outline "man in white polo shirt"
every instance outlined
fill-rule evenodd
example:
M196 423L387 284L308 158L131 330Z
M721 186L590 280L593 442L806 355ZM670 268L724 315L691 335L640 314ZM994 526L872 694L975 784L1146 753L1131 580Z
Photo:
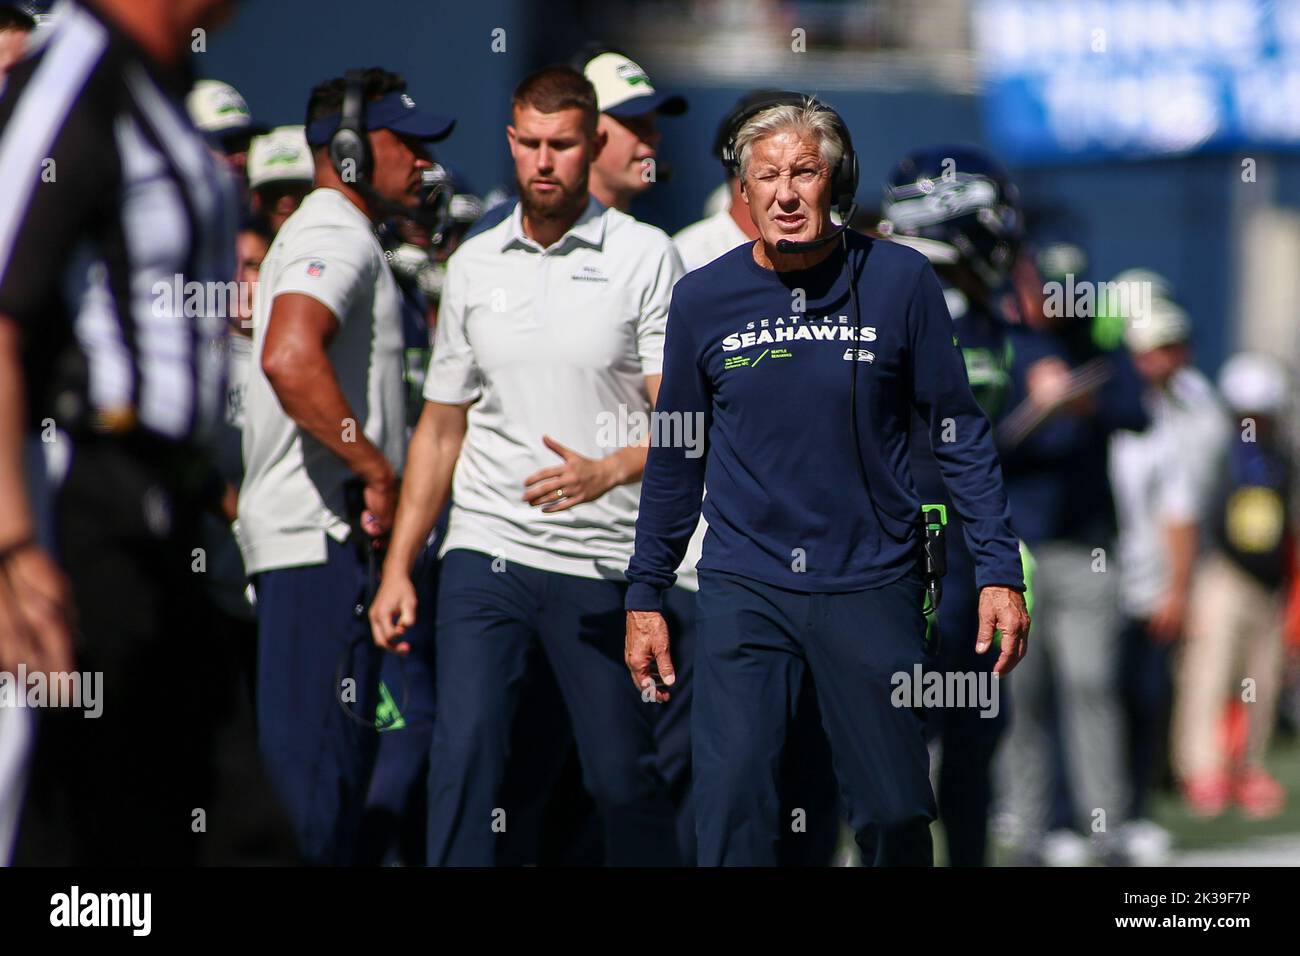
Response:
M419 614L409 569L455 483L437 602L438 716L434 731L429 791L429 863L490 866L513 809L501 799L513 719L530 646L540 640L571 717L588 788L601 812L607 857L614 864L677 863L672 806L654 760L652 710L626 682L619 631L625 566L631 553L646 447L609 448L608 424L634 412L649 413L658 387L664 326L672 286L683 270L668 236L588 197L588 166L600 149L595 92L580 72L552 66L528 76L515 91L508 134L522 201L510 218L466 241L450 260L422 416L410 444L408 471L380 588L370 614L375 643L404 654L403 635Z
M727 199L725 207L684 228L674 235L674 243L688 272L705 265L739 245L756 241L759 234L750 217L748 207L741 198L740 180L734 168L723 162L726 178ZM723 161L723 149L735 133L739 120L753 113L756 106L769 102L780 91L754 90L742 97L720 122L712 147L712 153L719 162ZM686 559L699 558L702 534L696 534Z
M304 860L317 864L350 863L377 741L373 726L380 657L369 641L364 609L372 587L373 542L386 534L393 518L406 429L400 294L371 224L415 203L430 158L426 144L446 136L454 121L417 110L401 77L378 68L319 84L309 100L307 139L314 150L316 188L285 223L263 262L253 321L255 359L247 388L244 448L246 472L239 499L240 542L247 572L254 581L259 622L258 731L266 766L290 815ZM340 147L339 126L354 140Z

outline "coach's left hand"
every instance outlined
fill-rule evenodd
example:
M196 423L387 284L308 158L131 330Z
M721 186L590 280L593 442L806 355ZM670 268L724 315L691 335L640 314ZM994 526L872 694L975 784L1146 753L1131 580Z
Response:
M614 463L609 459L588 459L544 434L543 443L564 460L564 464L541 470L525 478L524 500L546 513L562 511L582 502L595 500L619 483L614 472Z
M994 667L994 675L1001 677L1009 673L1027 653L1028 637L1031 623L1022 592L1003 586L988 586L981 589L979 603L979 628L976 645L977 653L983 654L991 647L995 630L1001 630L1001 654Z

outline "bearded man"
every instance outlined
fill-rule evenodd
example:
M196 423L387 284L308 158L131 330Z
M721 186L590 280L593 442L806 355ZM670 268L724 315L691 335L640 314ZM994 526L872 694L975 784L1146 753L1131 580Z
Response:
M435 865L491 865L512 811L503 792L513 722L530 651L538 643L547 656L574 729L587 787L601 813L608 863L643 865L677 863L672 805L654 760L653 710L627 682L622 643L623 570L630 559L646 445L635 436L610 435L610 422L636 422L649 413L657 394L669 297L683 267L666 234L588 196L588 172L606 139L598 130L596 93L581 72L552 66L528 76L515 90L508 136L522 201L508 220L466 240L449 261L434 350L424 390L425 405L408 450L408 464L381 585L369 615L376 644L401 654L408 649L403 637L420 613L410 571L450 493L454 499L442 554L436 622L437 700L429 789L428 863Z

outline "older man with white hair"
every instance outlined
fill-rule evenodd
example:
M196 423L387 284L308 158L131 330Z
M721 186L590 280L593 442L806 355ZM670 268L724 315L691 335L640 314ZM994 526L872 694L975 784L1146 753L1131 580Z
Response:
M932 863L929 823L936 817L920 711L897 702L897 676L917 673L924 656L921 510L908 467L912 408L928 422L935 453L975 559L980 598L979 651L987 651L1002 631L998 675L1008 673L1025 653L1028 627L1019 554L988 423L971 393L939 282L922 254L833 225L831 206L848 222L856 183L856 163L847 129L838 115L815 99L791 95L744 118L726 149L759 236L681 279L673 291L656 415L703 421L709 438L706 453L656 442L648 457L629 579L625 656L634 682L644 693L664 696L675 680L669 631L659 608L701 513L701 494L709 527L701 560L692 739L700 865L772 865L783 826L777 782L795 693L806 670L811 672L852 826L865 860L879 865Z

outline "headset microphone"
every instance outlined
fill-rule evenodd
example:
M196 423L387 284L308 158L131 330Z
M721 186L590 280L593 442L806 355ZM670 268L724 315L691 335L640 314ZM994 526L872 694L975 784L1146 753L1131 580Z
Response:
M828 233L815 239L800 241L784 239L778 240L776 247L777 251L784 254L798 254L813 251L837 240L849 227L857 208L854 203L842 217L842 223L835 227Z

